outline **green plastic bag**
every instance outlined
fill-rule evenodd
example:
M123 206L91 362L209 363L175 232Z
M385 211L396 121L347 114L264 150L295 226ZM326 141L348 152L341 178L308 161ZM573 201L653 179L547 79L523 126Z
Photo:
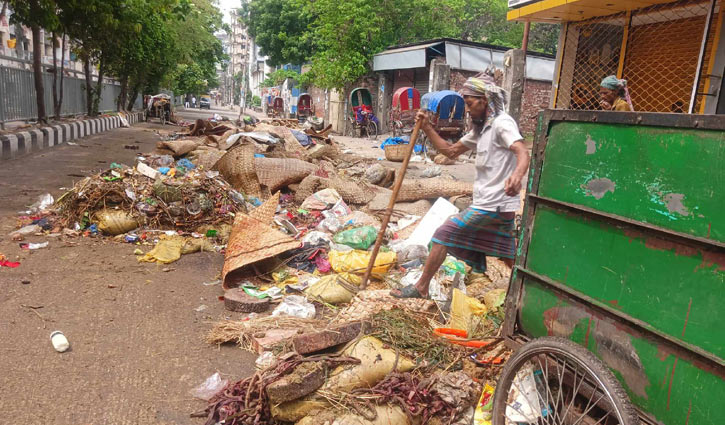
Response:
M338 244L343 244L351 247L355 249L367 250L369 246L375 242L377 235L376 229L372 226L364 226L348 230L342 231L334 235L333 241Z
M462 276L466 274L464 262L456 259L450 256L448 256L442 266L445 274L449 276L455 275L457 273L461 273Z

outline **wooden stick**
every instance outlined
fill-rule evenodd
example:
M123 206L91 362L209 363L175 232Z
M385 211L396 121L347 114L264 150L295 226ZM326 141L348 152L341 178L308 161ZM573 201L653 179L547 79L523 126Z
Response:
M410 142L401 167L396 174L396 179L393 188L392 194L385 213L380 230L378 233L372 253L365 273L362 278L360 289L364 290L367 286L377 256L380 248L396 202L407 170L408 165L416 143L423 121L420 118L416 123L412 132Z

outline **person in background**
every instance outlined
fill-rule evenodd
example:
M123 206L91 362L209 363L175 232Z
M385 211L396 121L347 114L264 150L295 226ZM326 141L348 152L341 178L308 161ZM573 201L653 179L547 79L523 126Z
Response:
M196 108L196 97L194 96L192 96L192 108Z
M391 295L400 298L427 298L430 282L449 253L465 262L478 272L486 271L486 256L500 257L511 268L515 254L515 215L520 206L520 192L529 162L529 154L515 120L505 112L506 92L495 84L494 78L486 74L480 74L467 80L461 92L472 121L472 130L456 143L450 145L434 130L425 111L420 111L416 119L423 120L422 129L435 148L449 158L454 158L471 149L476 149L476 171L473 193L473 205L457 215L452 216L434 232L430 254L426 260L422 275L416 284L392 291Z
M610 75L602 80L600 87L600 105L603 110L620 111L630 112L634 111L627 86L627 81L623 79L617 79L615 75Z
M189 102L189 98L187 97L186 97L185 102L185 109L189 109L190 104Z

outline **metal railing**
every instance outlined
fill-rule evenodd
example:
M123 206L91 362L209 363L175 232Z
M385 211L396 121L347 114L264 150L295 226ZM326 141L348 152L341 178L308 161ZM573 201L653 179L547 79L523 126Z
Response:
M0 124L12 121L27 121L37 119L37 105L33 71L0 66ZM87 111L86 101L85 80L78 78L66 76L63 82L63 100L61 110L61 115L68 116L83 114ZM115 111L117 98L120 92L120 85L103 83L99 108L100 112ZM53 73L44 73L43 78L46 113L49 117L53 115L53 96L52 91ZM136 102L135 108L141 108L140 95Z

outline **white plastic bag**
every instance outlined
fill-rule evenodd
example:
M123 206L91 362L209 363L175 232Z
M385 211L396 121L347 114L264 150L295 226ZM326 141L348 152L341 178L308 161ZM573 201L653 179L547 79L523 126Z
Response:
M193 388L190 393L193 397L198 398L202 400L208 401L228 384L228 380L222 380L219 373L216 372L205 380L203 383L198 386Z
M295 295L288 295L273 311L272 316L278 316L284 314L295 317L306 319L314 318L316 313L315 306L311 303L307 302L303 296Z
M538 419L542 416L542 410L539 401L534 374L533 365L528 364L518 371L512 385L513 399L513 403L507 406L505 414L508 420L517 423L537 423Z

